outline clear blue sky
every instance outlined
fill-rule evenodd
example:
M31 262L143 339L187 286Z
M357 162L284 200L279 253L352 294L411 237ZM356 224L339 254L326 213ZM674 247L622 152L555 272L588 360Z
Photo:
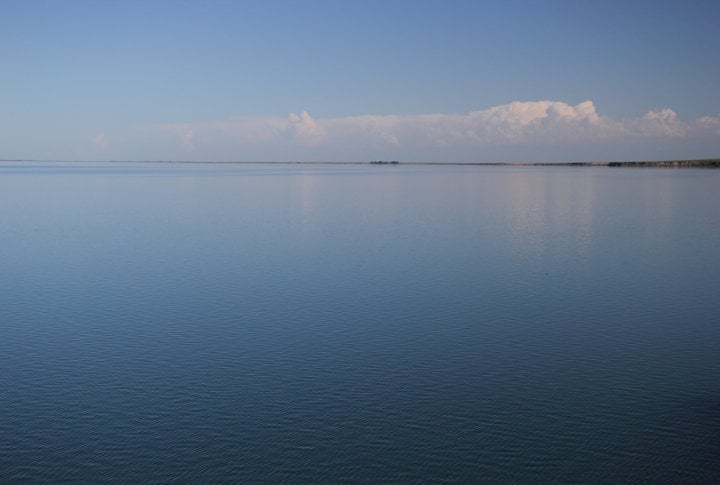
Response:
M365 159L388 153L401 158L485 161L485 154L495 159L557 158L559 153L570 153L569 158L658 158L657 143L676 156L720 156L720 35L720 1L401 1L206 1L116 0L60 1L4 0L0 4L0 158L146 159L151 158L214 159ZM462 116L506 105L548 100L574 106L589 100L604 122L601 135L588 135L586 157L567 118L550 123L548 117L527 123L504 117L499 128L490 114L479 121L450 120L447 131L474 130L470 137L454 136L428 141L427 132L436 132L443 119L433 121L432 130L419 115ZM651 125L645 114L671 108L674 115L670 129ZM309 125L293 122L306 110ZM583 134L599 124L576 126ZM367 133L381 130L376 140Z

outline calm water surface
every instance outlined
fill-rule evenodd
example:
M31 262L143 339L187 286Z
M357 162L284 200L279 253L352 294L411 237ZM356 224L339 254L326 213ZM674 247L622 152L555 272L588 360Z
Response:
M0 481L97 481L410 482L422 481L717 482L720 476L720 171L659 169L270 165L5 164L0 164Z

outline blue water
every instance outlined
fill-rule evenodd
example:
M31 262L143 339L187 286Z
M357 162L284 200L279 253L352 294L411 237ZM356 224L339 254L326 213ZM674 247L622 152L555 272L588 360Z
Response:
M0 174L0 481L365 482L468 481L537 482L718 482L720 476L720 171L696 169L140 164L3 164Z

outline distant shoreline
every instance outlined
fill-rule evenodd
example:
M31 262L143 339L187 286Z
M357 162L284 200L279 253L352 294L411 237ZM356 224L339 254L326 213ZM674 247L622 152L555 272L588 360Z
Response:
M463 163L445 162L369 162L373 164L390 165L432 165L475 166L514 166L547 167L621 167L640 168L644 167L657 168L720 168L720 159L701 159L699 160L674 160L652 161L630 161L608 162L488 162L484 163L478 162Z
M302 161L201 161L179 160L97 160L93 161L55 160L9 159L0 159L0 163L103 163L112 164L117 163L160 164L257 164L278 165L283 164L306 165L364 165L397 166L401 165L424 166L471 166L475 167L490 166L546 167L609 167L614 168L618 167L633 168L720 168L720 158L713 159L640 161L590 162L420 162L410 161L406 162L394 161L336 162Z

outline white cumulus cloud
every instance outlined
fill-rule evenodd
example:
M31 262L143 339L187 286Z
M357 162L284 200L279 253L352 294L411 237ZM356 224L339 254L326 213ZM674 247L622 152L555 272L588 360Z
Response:
M540 100L536 101L519 101L460 114L382 115L367 115L336 117L314 117L306 111L284 117L253 117L193 123L173 123L142 128L144 144L165 147L165 152L184 153L194 157L233 159L368 159L375 153L382 157L395 153L397 157L414 159L432 157L474 159L487 153L510 153L511 149L527 154L526 159L539 152L534 148L540 147L548 153L562 153L562 147L600 145L608 147L602 154L613 153L611 147L626 144L658 146L666 142L704 137L705 147L720 146L720 117L709 116L687 121L681 120L673 110L667 108L652 110L635 118L619 119L601 115L592 101L584 101L573 105L562 101ZM172 152L170 145L180 152Z
M325 129L304 110L299 116L294 113L291 113L288 118L296 139L303 144L316 145L321 143L326 133Z

